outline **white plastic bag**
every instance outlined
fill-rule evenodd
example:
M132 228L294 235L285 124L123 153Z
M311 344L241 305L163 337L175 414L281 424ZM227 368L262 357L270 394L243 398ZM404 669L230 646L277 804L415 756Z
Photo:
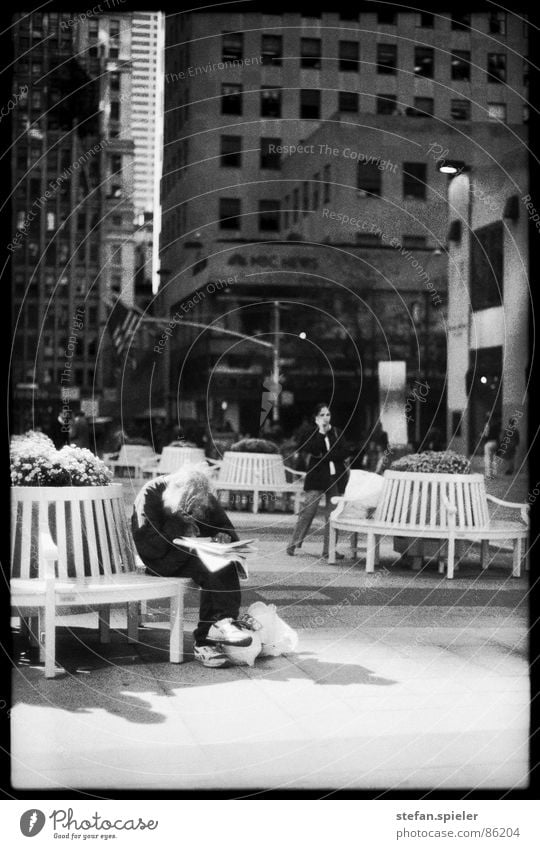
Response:
M277 614L276 605L268 605L262 602L255 602L248 609L247 613L260 623L261 627L256 633L261 638L262 648L259 656L277 656L295 651L298 644L298 634Z
M339 516L340 519L345 519L366 518L368 511L376 507L384 484L384 480L382 476L371 472L360 470L351 470L349 478L344 495L344 499L354 499L354 503L346 504Z

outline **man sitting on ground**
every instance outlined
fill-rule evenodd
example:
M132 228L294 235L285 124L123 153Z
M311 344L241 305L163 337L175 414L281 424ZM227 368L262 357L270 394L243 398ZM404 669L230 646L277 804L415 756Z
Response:
M210 482L206 474L193 466L185 466L176 473L160 477L145 484L136 497L132 518L132 530L136 548L147 569L147 573L167 577L191 578L201 587L199 623L194 633L194 657L206 667L220 667L228 665L229 661L221 649L222 645L249 646L253 638L234 623L240 613L241 595L237 567L232 563L214 573L210 572L195 554L172 542L177 537L211 537L218 542L238 541L238 537L228 517L211 490Z

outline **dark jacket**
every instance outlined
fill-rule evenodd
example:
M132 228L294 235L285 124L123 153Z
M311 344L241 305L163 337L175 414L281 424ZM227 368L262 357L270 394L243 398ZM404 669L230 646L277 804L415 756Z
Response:
M347 480L347 476L343 460L350 453L344 441L343 435L333 426L327 434L330 445L330 451L326 449L325 437L317 430L304 445L303 450L308 455L307 472L304 482L304 491L317 490L326 491L334 479L337 484L340 494L344 492ZM336 477L331 479L330 470L330 460L334 463L336 471Z
M238 536L225 512L215 497L210 495L208 507L203 520L196 520L187 513L178 512L173 514L163 506L162 494L168 483L168 477L162 477L151 481L143 487L136 498L131 521L133 537L137 551L149 571L164 577L178 576L185 572L194 557L192 553L171 543L173 539L182 536L214 536L221 532L227 533L233 541L238 541Z

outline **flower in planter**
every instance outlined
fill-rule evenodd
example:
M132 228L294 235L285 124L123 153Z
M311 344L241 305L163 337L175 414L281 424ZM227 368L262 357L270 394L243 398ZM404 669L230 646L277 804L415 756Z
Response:
M11 483L16 486L98 486L107 485L112 482L112 474L103 462L89 450L71 445L57 450L51 440L43 434L31 431L23 436L17 436L12 439L10 448L11 462Z
M469 474L471 470L471 464L469 459L465 456L452 451L428 451L420 453L407 455L393 462L390 467L392 471L450 474Z
M269 454L278 454L280 453L278 445L270 440L255 438L244 438L235 443L231 446L230 450L234 452L262 453Z

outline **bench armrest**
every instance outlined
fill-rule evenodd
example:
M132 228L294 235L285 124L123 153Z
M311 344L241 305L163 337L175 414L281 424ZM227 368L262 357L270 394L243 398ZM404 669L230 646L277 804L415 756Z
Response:
M528 527L529 523L529 519L530 505L527 503L511 502L505 501L499 498L489 494L486 495L487 500L507 508L520 510L522 520Z
M297 475L301 481L305 477L307 473L306 472L293 469L285 465L284 467L286 471L292 474L293 475Z

